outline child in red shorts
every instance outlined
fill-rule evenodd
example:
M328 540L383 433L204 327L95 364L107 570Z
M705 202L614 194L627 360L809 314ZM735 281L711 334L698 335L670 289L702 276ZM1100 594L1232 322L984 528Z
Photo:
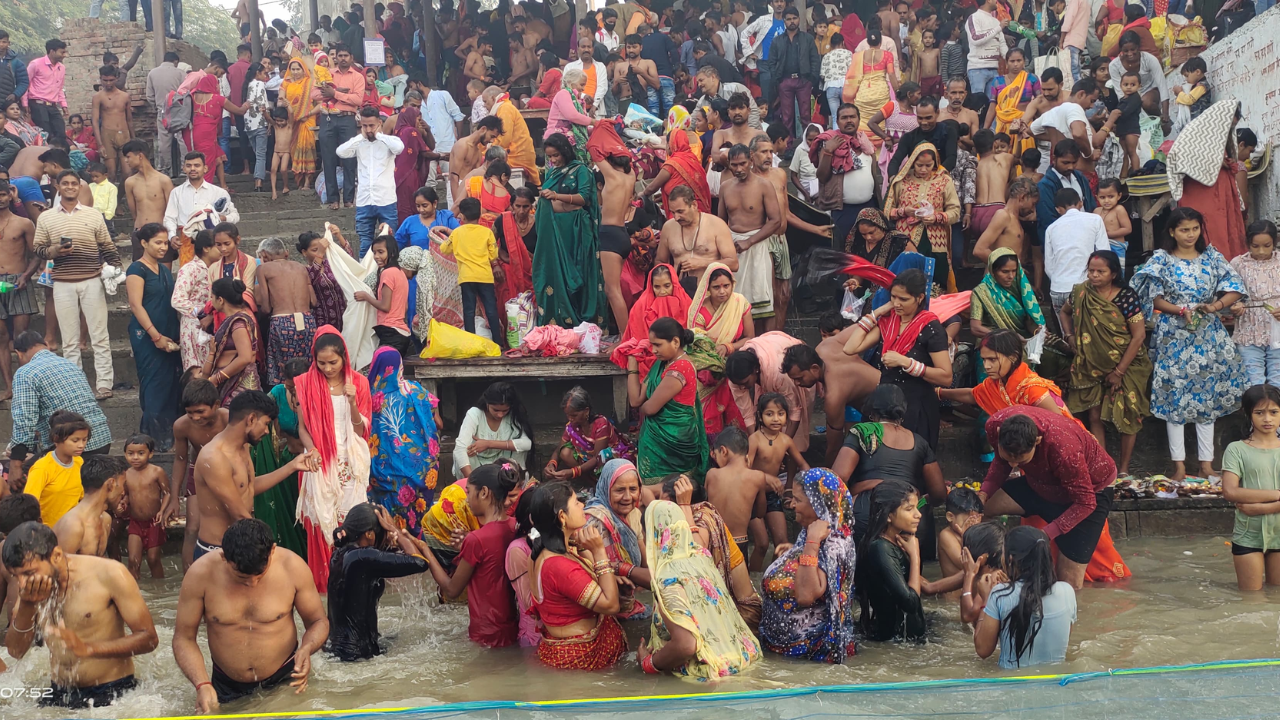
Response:
M161 468L149 463L155 448L155 440L143 433L129 438L124 446L125 457L130 467L126 473L126 494L130 520L128 526L128 541L129 569L135 579L139 578L144 553L153 578L164 578L161 554L162 547L166 539L165 531L158 521L161 510L167 502L169 494L167 473Z

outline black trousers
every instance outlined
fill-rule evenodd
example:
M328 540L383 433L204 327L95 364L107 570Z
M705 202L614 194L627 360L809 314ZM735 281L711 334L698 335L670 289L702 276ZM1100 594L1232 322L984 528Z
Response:
M493 283L464 282L459 284L462 297L464 328L467 332L475 334L475 318L476 302L478 297L482 304L490 330L496 342L502 345L502 341L499 337L503 331L497 308L495 289Z
M317 145L322 162L325 181L325 203L336 203L339 199L337 177L337 168L340 162L343 169L344 185L341 196L344 202L350 204L354 202L357 170L357 158L341 159L336 155L336 148L357 134L357 124L354 116L332 114L328 115L321 114L319 121Z
M50 138L65 138L65 124L61 108L57 106L44 104L33 100L30 104L30 112L33 123L46 131Z

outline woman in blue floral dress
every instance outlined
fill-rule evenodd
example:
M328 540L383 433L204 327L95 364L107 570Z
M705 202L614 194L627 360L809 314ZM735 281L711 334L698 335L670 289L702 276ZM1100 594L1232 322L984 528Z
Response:
M370 501L387 509L399 527L419 538L421 518L431 506L438 477L439 444L436 413L437 399L415 382L404 380L402 358L394 348L382 347L375 352L368 374L372 393L373 413L369 443L372 460L368 496Z
M1136 273L1130 284L1140 297L1145 314L1154 321L1153 344L1154 369L1151 406L1152 413L1167 422L1171 458L1175 465L1174 481L1186 476L1184 424L1195 423L1201 475L1206 477L1212 473L1214 421L1236 410L1247 383L1242 357L1217 315L1247 294L1244 282L1222 254L1206 242L1203 216L1192 208L1178 208L1171 213L1167 225L1170 237Z

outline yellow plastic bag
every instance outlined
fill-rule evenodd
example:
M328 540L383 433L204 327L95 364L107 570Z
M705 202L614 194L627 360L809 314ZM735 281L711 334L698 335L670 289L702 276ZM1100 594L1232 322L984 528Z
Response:
M1159 16L1150 20L1151 24L1150 31L1157 47L1161 48L1165 47L1165 38L1167 31L1167 21L1165 16Z
M1101 53L1106 56L1113 56L1124 26L1120 24L1113 24L1108 26L1107 32L1101 42Z
M430 319L426 345L419 356L424 359L460 359L480 357L498 357L502 352L496 343L456 327Z

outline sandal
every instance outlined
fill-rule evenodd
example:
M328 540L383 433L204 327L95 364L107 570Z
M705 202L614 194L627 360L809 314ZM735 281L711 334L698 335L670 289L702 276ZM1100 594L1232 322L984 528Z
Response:
M100 389L95 392L95 400L102 401L113 397L113 392L109 389Z

